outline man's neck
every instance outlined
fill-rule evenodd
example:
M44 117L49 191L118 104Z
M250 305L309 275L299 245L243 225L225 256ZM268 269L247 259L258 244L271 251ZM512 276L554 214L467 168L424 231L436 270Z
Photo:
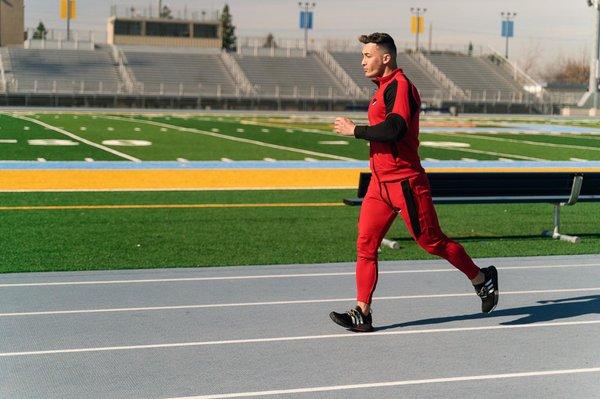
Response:
M397 65L387 65L381 77L384 77L389 75L393 73L393 71L397 69L398 68Z

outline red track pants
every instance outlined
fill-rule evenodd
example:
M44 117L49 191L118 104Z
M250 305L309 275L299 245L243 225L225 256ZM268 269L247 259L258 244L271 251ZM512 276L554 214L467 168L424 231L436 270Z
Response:
M480 270L474 263L461 245L448 238L441 230L431 196L428 179L425 173L405 180L389 182L379 182L374 176L371 180L361 208L358 225L356 278L357 288L357 300L370 304L372 300L372 296L377 284L378 272L377 250L381 242L399 212L414 240L429 253L439 256L445 259L471 279L475 278Z

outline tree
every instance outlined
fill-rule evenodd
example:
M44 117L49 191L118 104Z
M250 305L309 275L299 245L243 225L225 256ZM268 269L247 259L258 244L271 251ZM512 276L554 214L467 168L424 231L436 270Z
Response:
M159 17L161 18L168 19L173 19L172 13L171 9L167 6L165 4L160 11Z
M568 57L559 57L558 61L548 68L543 75L543 77L547 82L577 84L586 84L589 80L590 69L589 60L585 52L578 57L566 58Z
M544 51L542 45L540 41L536 41L530 40L526 45L524 54L519 60L518 65L523 72L530 76L534 78L539 78L541 73L540 68L540 61L544 55Z
M268 48L274 47L273 48L277 47L277 45L275 41L274 36L271 32L267 36L263 45L263 47Z
M229 6L225 3L221 16L222 40L222 48L226 50L236 50L236 44L235 27L232 23L232 16L229 10Z
M33 39L40 40L46 39L47 31L42 21L40 21L34 33L33 34Z

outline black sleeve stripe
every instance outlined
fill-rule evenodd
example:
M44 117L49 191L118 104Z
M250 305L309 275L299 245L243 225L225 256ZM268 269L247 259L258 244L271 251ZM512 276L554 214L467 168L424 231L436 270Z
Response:
M409 110L411 118L415 115L415 113L419 111L420 105L415 98L414 91L416 88L412 83L411 81L407 79L409 87L408 89L409 105Z
M394 79L394 81L389 84L386 88L384 92L384 100L386 108L386 115L392 112L395 104L398 86L398 81Z

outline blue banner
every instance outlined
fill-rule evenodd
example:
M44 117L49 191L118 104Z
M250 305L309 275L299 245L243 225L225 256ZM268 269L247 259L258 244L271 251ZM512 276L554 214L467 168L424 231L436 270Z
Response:
M313 29L313 12L309 11L301 11L300 14L300 28L303 29Z
M509 37L509 38L514 36L514 21L508 21L504 20L503 22L502 20L502 37Z

